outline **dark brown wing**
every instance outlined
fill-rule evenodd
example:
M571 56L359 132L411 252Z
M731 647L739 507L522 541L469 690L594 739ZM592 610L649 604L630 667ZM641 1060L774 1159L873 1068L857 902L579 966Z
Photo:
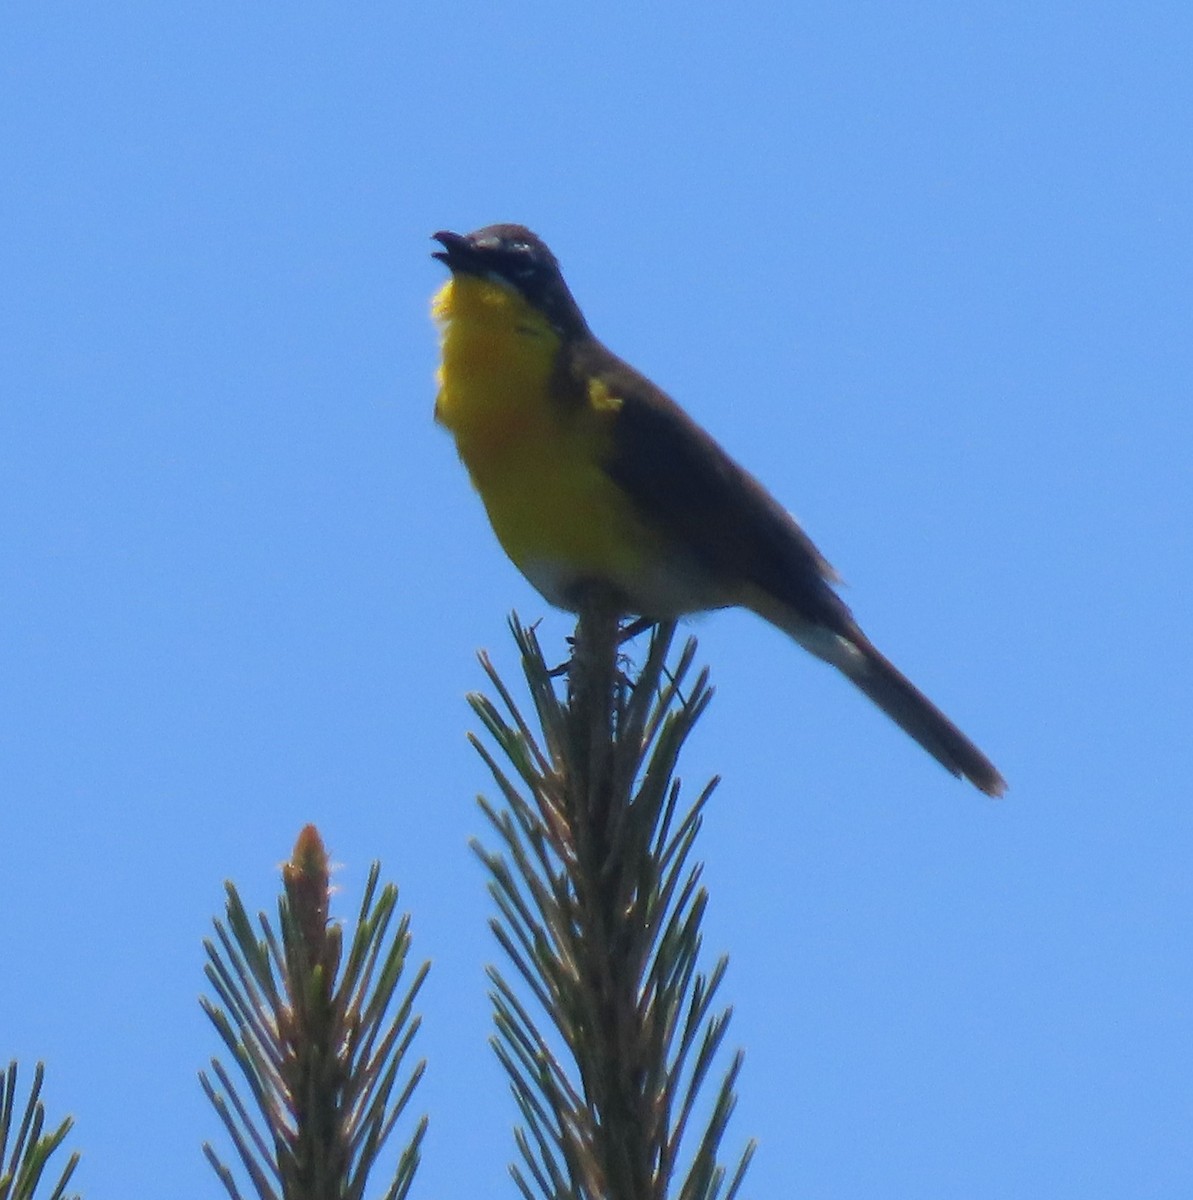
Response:
M870 643L831 586L836 574L800 527L756 479L743 469L662 391L598 343L577 347L570 366L572 396L587 395L587 381L596 378L620 401L613 424L613 445L604 469L632 501L646 522L662 529L720 581L729 596L757 588L808 625L842 636L848 646L816 645L784 615L777 623L833 664L954 775L966 777L988 795L1000 796L1007 785L989 759L929 700Z
M696 558L730 593L752 585L797 612L802 619L852 638L857 630L848 610L829 585L836 575L804 531L755 478L743 469L663 391L596 342L576 348L571 366L574 380L599 379L621 403L613 424L613 447L604 469L632 501L646 522L660 528Z

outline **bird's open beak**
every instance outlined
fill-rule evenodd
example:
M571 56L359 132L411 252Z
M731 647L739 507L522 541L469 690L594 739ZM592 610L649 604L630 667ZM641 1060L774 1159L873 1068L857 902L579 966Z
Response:
M439 231L432 236L445 248L441 251L433 252L432 257L442 262L453 271L476 271L476 250L468 237L448 231Z

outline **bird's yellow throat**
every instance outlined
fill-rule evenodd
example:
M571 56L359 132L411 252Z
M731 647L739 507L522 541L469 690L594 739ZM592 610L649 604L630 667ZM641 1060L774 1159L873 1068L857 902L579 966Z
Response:
M486 459L503 451L512 439L523 438L549 415L544 410L559 338L545 318L509 287L478 277L458 277L449 281L433 299L432 314L441 327L442 353L435 413L437 420L454 434L461 456L481 487Z
M571 586L583 576L627 581L641 573L643 555L657 549L625 497L614 487L601 465L610 438L608 424L619 403L597 380L590 383L587 394L569 403L555 394L561 338L547 319L511 288L480 277L456 275L433 299L432 314L441 325L442 355L435 415L453 435L460 455L484 503L495 532L507 554L543 594L562 607L571 607Z

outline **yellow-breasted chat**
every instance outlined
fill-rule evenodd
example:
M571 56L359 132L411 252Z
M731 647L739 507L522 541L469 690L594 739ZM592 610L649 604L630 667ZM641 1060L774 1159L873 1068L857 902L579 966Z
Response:
M1002 795L1006 783L989 759L870 642L832 586L838 577L793 517L666 394L595 338L563 278L557 260L542 240L521 225L500 224L463 235L443 231L433 236L444 248L434 254L452 273L432 304L443 337L436 419L450 431L503 549L549 603L575 611L587 585L600 584L627 614L660 620L733 605L749 608L840 671L946 768L991 795Z

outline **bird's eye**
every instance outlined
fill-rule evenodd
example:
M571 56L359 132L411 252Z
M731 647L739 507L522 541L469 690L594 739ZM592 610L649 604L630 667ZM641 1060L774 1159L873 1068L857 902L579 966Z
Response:
M535 259L529 252L531 248L527 244L522 244L521 251L515 246L511 247L505 261L505 268L510 278L521 280L529 280L538 274L539 265Z

